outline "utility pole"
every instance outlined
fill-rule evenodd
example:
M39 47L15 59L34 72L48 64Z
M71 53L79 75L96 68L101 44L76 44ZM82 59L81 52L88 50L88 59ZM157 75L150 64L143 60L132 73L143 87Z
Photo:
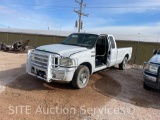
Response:
M78 27L78 32L81 32L79 31L83 28L82 25L83 27L82 23L82 19L81 21L83 15L84 16L88 17L89 14L84 14L82 11L83 7L86 7L86 4L83 4L83 0L80 1L82 2L80 2L76 0L74 1L77 2L80 6L80 10L74 10L74 12L76 12L79 16L79 18L78 23L76 27ZM77 21L76 20L76 22L77 22Z

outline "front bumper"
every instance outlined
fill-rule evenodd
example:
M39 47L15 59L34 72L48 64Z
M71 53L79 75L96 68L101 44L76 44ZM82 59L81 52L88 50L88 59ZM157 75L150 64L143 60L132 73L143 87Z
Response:
M144 79L144 83L148 86L155 89L160 89L160 81L158 80L158 76L154 74L144 71L143 74Z
M72 80L74 73L76 69L76 66L71 68L68 68L59 66L59 56L54 54L51 55L51 54L43 52L37 52L33 54L33 50L31 52L31 49L28 53L28 55L26 67L26 72L29 74L38 78L46 81L47 82L57 81L62 82L70 82ZM34 60L32 60L33 55L34 55Z
M66 82L70 82L72 80L75 70L75 68L60 68L53 70L50 71L52 72L48 72L48 70L46 70L34 65L31 65L30 71L29 69L27 72L27 73L38 78L46 81L47 82L57 81Z

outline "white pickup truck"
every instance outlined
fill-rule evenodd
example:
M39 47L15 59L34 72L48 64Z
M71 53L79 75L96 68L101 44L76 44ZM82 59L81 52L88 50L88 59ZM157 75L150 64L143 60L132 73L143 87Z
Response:
M98 35L94 34L80 33L74 33L70 35L67 38L59 44L55 44L42 46L36 48L28 51L28 54L26 68L26 72L31 75L44 80L47 82L57 81L62 82L69 82L76 88L83 88L88 84L90 77L91 74L93 73L101 70L118 64L120 69L125 69L128 61L131 57L132 52L132 48L131 47L127 48L123 48L117 49L116 41L115 40L114 36L105 34Z

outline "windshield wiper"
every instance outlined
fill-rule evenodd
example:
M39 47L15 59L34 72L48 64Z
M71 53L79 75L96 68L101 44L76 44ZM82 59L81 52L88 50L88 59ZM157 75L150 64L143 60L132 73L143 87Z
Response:
M60 44L64 44L68 45L68 43L62 43Z
M60 44L71 45L78 46L80 45L68 43L62 43Z
M82 47L90 47L88 46L80 45L78 44L66 43L62 43L60 44L70 45Z
M68 45L79 46L78 44L73 44L69 43Z

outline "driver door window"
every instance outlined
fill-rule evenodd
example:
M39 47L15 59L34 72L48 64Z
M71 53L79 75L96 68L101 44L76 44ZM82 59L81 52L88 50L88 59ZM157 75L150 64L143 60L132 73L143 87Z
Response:
M97 42L96 45L96 55L99 56L104 56L106 51L105 48L106 41L105 37L99 37Z

